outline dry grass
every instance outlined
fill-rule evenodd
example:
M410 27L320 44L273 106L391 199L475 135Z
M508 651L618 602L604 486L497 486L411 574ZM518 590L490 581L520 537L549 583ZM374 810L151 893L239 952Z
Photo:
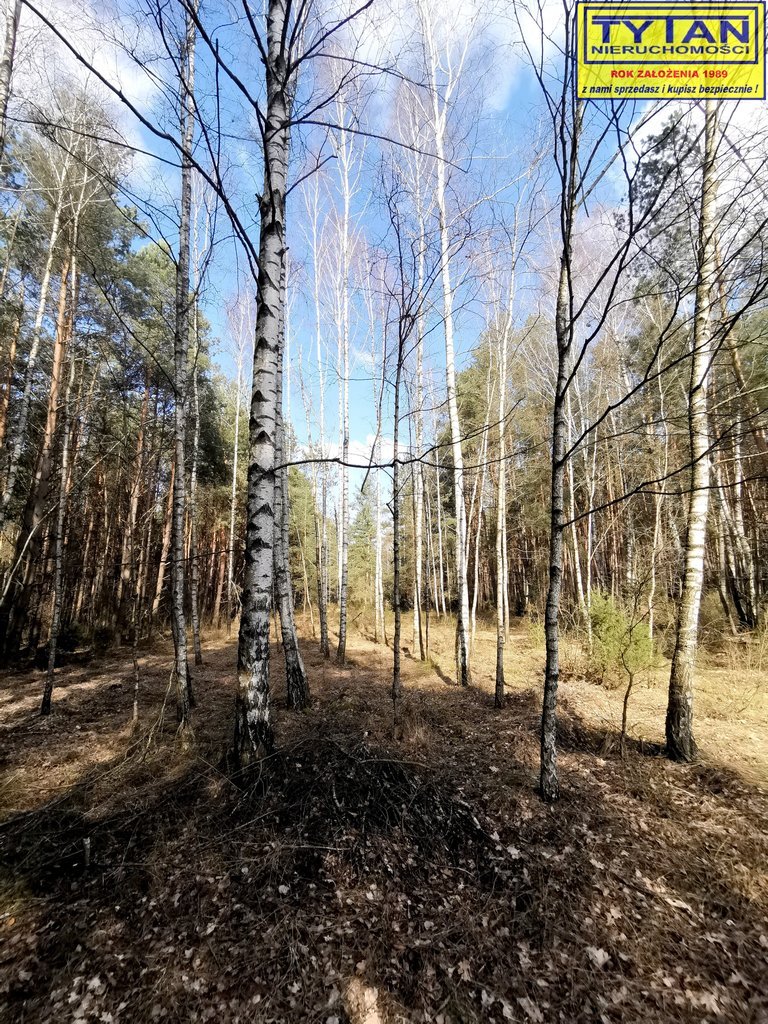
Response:
M321 660L311 639L304 644L314 698L310 711L296 716L285 711L279 678L275 691L279 750L245 789L223 772L233 700L234 645L216 636L205 645L206 666L195 672L197 747L189 755L176 748L170 715L148 749L130 737L132 683L129 657L62 669L50 721L36 719L40 674L8 674L0 680L2 779L0 783L0 1019L17 1022L102 1021L340 1022L349 1021L519 1022L765 1021L768 894L765 781L768 756L764 684L758 674L712 665L698 675L697 720L703 763L683 768L648 754L663 730L664 671L636 690L630 714L633 743L624 762L614 752L622 695L571 678L562 688L561 759L564 798L556 808L543 807L535 795L540 654L526 628L515 629L507 651L508 705L499 713L491 704L494 634L480 628L474 648L474 687L465 692L451 685L453 637L448 625L432 623L431 666L405 658L406 717L403 742L391 742L390 651L355 633L347 669ZM143 733L156 720L167 691L169 656L163 646L141 656Z

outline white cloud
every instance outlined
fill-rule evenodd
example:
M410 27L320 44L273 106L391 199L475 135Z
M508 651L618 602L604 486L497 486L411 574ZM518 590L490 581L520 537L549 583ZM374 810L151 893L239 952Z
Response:
M142 151L154 149L136 119L114 93L99 81L100 74L125 96L128 101L145 114L150 112L161 96L162 83L152 62L142 58L154 49L151 33L146 27L93 0L38 0L39 10L76 50L84 63L28 8L22 8L17 55L12 85L11 114L23 122L31 106L44 110L54 109L67 101L75 86L82 89L106 109L125 143L134 150L133 167L136 173L147 172L153 161Z

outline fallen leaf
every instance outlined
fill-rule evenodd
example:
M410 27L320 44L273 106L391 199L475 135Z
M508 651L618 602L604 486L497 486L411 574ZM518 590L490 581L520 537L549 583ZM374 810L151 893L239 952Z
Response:
M529 1019L539 1024L544 1020L542 1011L539 1008L529 997L518 997L517 1001Z
M603 949L590 946L586 950L589 957L595 965L601 968L610 960L610 955Z

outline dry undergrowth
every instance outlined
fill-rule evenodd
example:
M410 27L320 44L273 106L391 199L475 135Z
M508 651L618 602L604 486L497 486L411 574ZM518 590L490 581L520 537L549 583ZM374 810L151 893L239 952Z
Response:
M477 636L475 688L464 692L448 684L451 632L433 628L433 668L404 661L408 701L403 742L390 742L389 651L353 636L347 670L320 661L310 640L305 645L315 702L305 715L276 712L280 749L244 787L223 772L232 704L233 646L222 639L207 644L205 667L195 673L199 703L196 751L186 755L174 748L171 715L148 748L129 732L132 689L130 659L63 669L50 722L34 717L40 680L32 674L8 674L2 681L0 882L0 1019L16 1022L75 1021L362 1022L523 1022L766 1021L768 960L766 794L715 757L691 767L674 766L635 743L624 762L613 753L617 695L577 682L564 688L561 737L564 796L557 808L544 807L535 796L539 657L523 629L514 633L508 654L511 697L501 713L490 702L491 635ZM706 751L726 727L733 738L732 765L759 775L766 737L752 701L738 719L707 717L722 704L705 689L699 739ZM168 652L156 651L142 658L142 735L161 710L167 687ZM633 733L656 741L658 688L652 680L634 699Z

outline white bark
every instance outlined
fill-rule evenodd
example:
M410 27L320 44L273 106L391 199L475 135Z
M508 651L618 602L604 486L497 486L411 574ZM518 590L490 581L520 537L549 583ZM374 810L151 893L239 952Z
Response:
M349 505L349 471L348 466L350 437L349 414L349 379L351 259L352 253L351 204L356 185L356 156L353 145L353 136L347 129L349 114L343 93L339 90L336 100L336 117L340 128L333 138L339 171L339 185L341 204L341 215L338 232L339 264L337 287L339 402L339 520L338 528L339 630L336 658L339 665L345 664L348 609L348 565L350 512Z
M667 753L674 760L690 761L697 755L693 730L693 688L700 604L703 586L705 545L710 479L707 386L712 354L712 332L711 315L716 267L714 237L717 189L716 158L718 143L718 103L707 99L705 113L705 140L701 203L698 230L698 259L688 412L691 469L682 598L678 618L675 648L671 667L666 725Z
M0 161L4 155L7 132L7 111L10 93L10 89L21 10L21 0L6 0L7 5L5 38L0 63Z
M431 568L431 572L433 596L433 605L439 617L440 614L440 605L438 589L438 574L434 549L434 540L429 482L429 477L425 475L425 487L424 489L426 509L427 537L427 555Z
M562 154L562 189L560 197L561 247L558 286L555 313L555 329L557 353L557 372L553 405L550 510L549 578L545 614L546 661L541 726L540 791L542 798L551 802L559 798L559 783L557 771L557 694L559 682L559 617L563 571L564 543L564 483L566 467L567 419L566 402L571 361L574 325L571 316L570 296L572 289L572 242L577 196L578 155L584 109L578 100L573 100L570 112L572 120L567 129L570 133L567 151ZM566 119L569 111L564 109L559 116Z
M323 355L322 322L320 293L321 253L319 222L319 191L318 176L314 175L309 212L311 226L310 241L313 265L313 287L315 343L318 377L319 447L321 460L326 457L325 440L325 400L326 376ZM318 472L319 482L319 510L318 506L318 478L315 487L316 546L317 550L316 560L321 652L325 658L331 657L328 629L328 590L329 586L327 510L328 469L322 461Z
M199 303L202 266L209 233L209 221L206 215L202 246L199 237L198 216L201 209L207 214L203 196L198 192L194 202L194 242L192 266L191 327L193 343L193 364L191 377L192 395L193 429L188 506L190 561L189 586L190 608L195 665L203 665L199 603L200 575L198 532L198 509L197 502L200 432L199 369L201 350L199 319ZM190 74L193 66L193 51L190 57Z
M287 306L286 294L284 285L282 307L283 313L277 362L277 385L278 403L276 427L275 459L277 467L275 474L274 514L275 522L274 553L275 587L278 604L286 677L287 705L294 710L302 710L309 702L309 688L305 669L299 648L295 623L293 593L289 560L289 517L288 472L285 463L288 455L284 419L282 411L283 375L283 342L286 335L284 313ZM284 265L282 274L285 280L286 274Z
M274 532L275 448L279 397L277 377L280 330L281 284L286 257L285 213L290 135L291 90L284 39L287 28L286 0L269 0L267 15L266 110L264 133L264 182L261 210L258 288L249 438L249 455L244 586L238 648L238 687L235 718L235 759L241 768L252 764L262 750L270 751L274 744L269 691L269 648Z
M506 534L506 402L508 363L508 330L506 324L504 329L499 331L498 354L499 378L498 391L498 440L499 446L496 536L497 585L496 590L496 616L497 622L495 692L495 707L503 707L505 693L504 660L507 626L507 609Z
M176 693L176 707L179 733L185 743L190 730L189 711L193 702L187 657L187 630L184 604L186 572L184 542L186 506L186 430L190 317L190 248L192 169L191 155L194 125L194 95L195 26L188 14L180 83L182 159L179 240L176 279L174 348L174 450L176 469L173 492L171 548L171 620L174 645L174 674Z
M199 461L200 426L200 411L197 361L200 349L196 347L195 365L192 372L193 426L192 452L190 474L188 512L190 535L190 582L189 586L191 623L192 627L195 665L203 665L200 628L199 593L199 581L200 573L197 516L198 465ZM197 325L197 307L192 318Z
M50 713L55 679L55 670L58 640L61 624L63 604L63 574L64 540L69 484L71 429L71 396L75 375L75 363L74 354L70 353L69 375L64 396L64 419L61 458L58 506L56 513L54 539L54 599L49 634L48 664L40 715L45 716ZM73 274L73 303L76 294Z
M436 477L436 492L438 547L439 577L440 601L440 605L443 617L447 614L447 608L445 584L445 569L443 553L442 507L440 479L440 466L438 462L435 475Z
M467 578L467 517L465 501L465 480L462 441L457 402L454 333L454 295L451 272L452 249L449 232L445 149L448 109L458 82L469 42L468 36L457 66L448 68L444 82L440 82L440 61L435 33L434 14L424 0L418 0L426 57L426 66L435 157L435 172L434 193L438 219L440 258L440 271L444 328L447 398L453 466L453 483L456 524L456 559L457 607L456 654L457 682L463 686L469 686L471 679L469 637L470 614Z
M423 388L424 308L422 293L424 289L426 237L421 191L417 182L416 201L417 218L419 226L417 268L418 310L416 320L416 366L414 414L415 454L417 459L421 458L423 443ZM423 571L424 476L421 461L414 463L414 586L413 609L413 651L418 650L420 659L424 660L426 656L424 632L422 622L422 602L424 594Z
M471 611L471 641L474 646L476 631L476 615L478 602L480 553L483 515L483 504L487 471L487 457L489 437L489 425L495 384L492 380L492 365L489 361L488 375L486 385L486 410L483 428L478 470L476 470L470 506L469 523L473 518L473 512L476 506L476 523L474 553L473 593Z

